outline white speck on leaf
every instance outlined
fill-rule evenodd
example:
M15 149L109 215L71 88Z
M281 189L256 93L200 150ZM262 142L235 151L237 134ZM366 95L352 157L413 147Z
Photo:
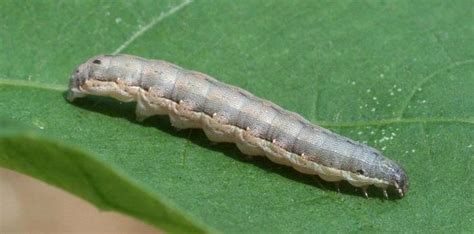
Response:
M389 140L390 140L390 138L385 136L383 137L379 140L379 142L383 142Z
M117 24L121 22L123 20L119 17L115 19L115 23L117 23Z
M41 120L37 119L33 119L32 121L33 125L34 125L40 129L41 130L45 129L44 128L44 124Z

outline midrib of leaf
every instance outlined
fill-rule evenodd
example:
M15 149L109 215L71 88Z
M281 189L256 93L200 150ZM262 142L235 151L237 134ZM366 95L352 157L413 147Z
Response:
M33 88L37 89L41 89L58 92L63 92L67 90L67 87L65 87L61 85L50 84L46 84L38 82L29 81L17 79L0 79L0 85L5 85L19 87Z
M346 128L355 127L378 126L393 124L404 124L427 123L453 123L474 125L474 118L444 118L440 117L436 118L435 117L425 118L408 118L399 117L393 118L361 121L342 122L320 121L314 121L318 124L325 127ZM66 87L59 85L49 84L45 84L37 82L28 81L12 79L0 79L0 85L12 86L20 88L26 88L41 89L53 92L63 92L68 91ZM474 62L474 60L466 60L466 61L454 63L457 65L446 66L444 69L452 68L460 65ZM431 74L426 77L431 77L435 74L439 73L441 69ZM419 84L426 83L428 79L424 79L424 82L420 82ZM419 86L414 89L416 91Z

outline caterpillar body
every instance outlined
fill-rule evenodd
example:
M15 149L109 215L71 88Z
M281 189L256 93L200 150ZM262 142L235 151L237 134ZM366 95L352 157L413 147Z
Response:
M136 113L138 121L154 115L169 115L171 124L177 128L202 128L210 140L216 142L233 142L246 155L263 155L276 163L290 166L302 173L318 176L327 181L334 182L345 180L354 186L362 188L365 196L367 196L366 188L371 185L381 188L386 198L388 189L394 189L402 198L408 191L408 178L401 166L384 156L377 150L337 134L313 124L296 113L288 111L266 100L261 99L240 88L222 83L211 77L199 72L187 70L165 61L151 60L129 55L99 55L78 66L71 75L68 97L69 101L88 95L107 96L126 102L137 101Z

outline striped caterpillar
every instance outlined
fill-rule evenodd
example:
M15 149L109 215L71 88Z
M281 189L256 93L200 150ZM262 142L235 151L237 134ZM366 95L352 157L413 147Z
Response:
M274 162L292 167L301 173L316 175L329 182L347 181L353 186L361 188L367 198L367 187L373 185L382 189L384 196L388 198L387 189L393 189L402 197L406 194L408 187L408 178L402 168L395 162L385 157L378 151L370 147L334 133L321 127L314 125L299 115L284 109L266 100L261 99L242 89L222 83L202 73L187 70L173 64L159 60L151 60L129 55L100 55L90 59L76 68L71 76L68 97L69 101L88 95L107 96L126 102L137 101L136 116L139 121L154 115L169 115L171 124L177 128L202 128L210 140L216 142L233 142L245 155L264 155Z

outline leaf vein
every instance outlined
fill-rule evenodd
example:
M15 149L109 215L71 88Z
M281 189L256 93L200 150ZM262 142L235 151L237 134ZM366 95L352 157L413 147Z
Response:
M41 89L55 91L65 91L68 89L65 86L56 84L45 84L43 83L30 81L17 79L0 79L0 85L9 86L23 87Z
M474 63L474 59L467 59L469 60L458 61L451 64L435 71L430 74L422 79L416 84L409 94L406 99L403 103L402 107L397 115L397 119L402 119L410 102L416 94L417 90L421 88L422 87L433 78L442 72L446 70L451 69L467 64Z
M137 31L133 33L130 37L115 50L112 54L117 54L121 52L126 48L133 42L152 28L159 23L168 17L172 15L182 9L186 6L193 2L193 0L185 0L185 1L178 5L171 8L169 11L165 12L161 12L159 16L154 18L147 24L143 27L142 27Z
M362 121L344 122L337 122L325 121L317 120L313 119L313 122L325 127L346 128L353 127L376 126L403 123L409 124L416 123L456 123L474 125L474 118L472 117L463 118L425 117L406 118L400 117L384 119ZM41 89L50 91L61 92L67 91L67 88L65 86L53 84L44 84L36 82L12 79L0 79L0 86L11 86ZM467 60L462 63L467 63L474 62L474 60Z

